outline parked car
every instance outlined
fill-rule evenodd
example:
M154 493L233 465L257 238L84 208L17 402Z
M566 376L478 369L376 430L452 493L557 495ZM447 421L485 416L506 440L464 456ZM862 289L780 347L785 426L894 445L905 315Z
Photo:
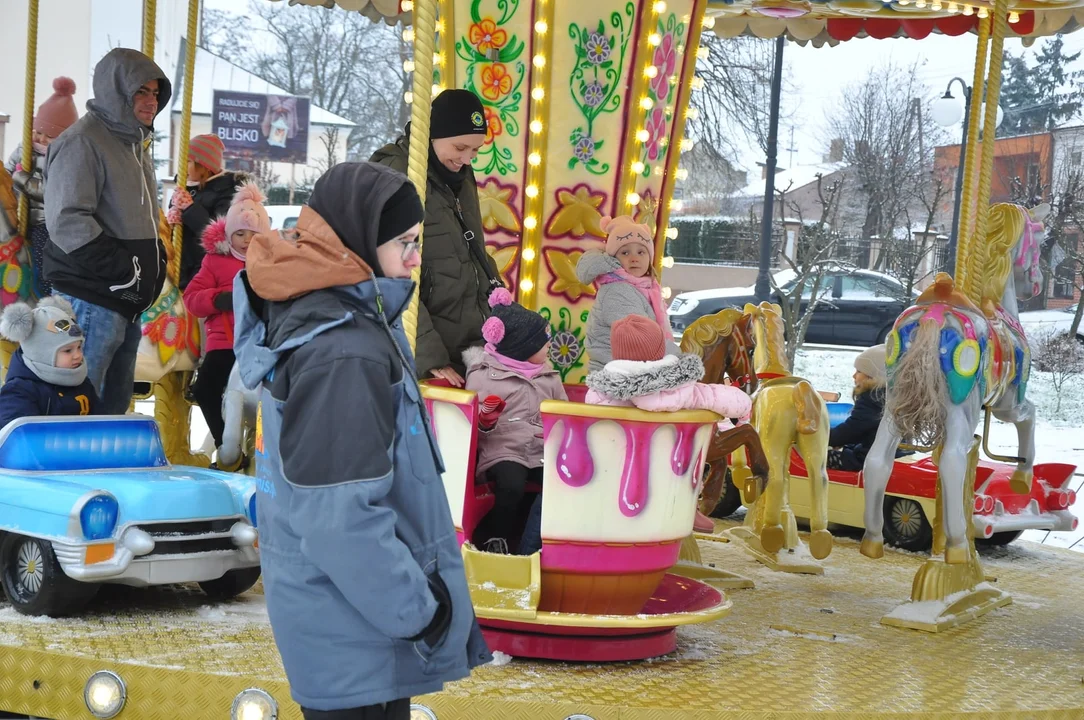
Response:
M283 229L289 229L295 227L301 210L302 205L271 205L266 207L269 216L271 228L276 230Z
M906 291L898 281L886 275L872 271L834 268L824 275L821 288L821 300L814 308L805 339L807 343L846 345L867 347L884 341L897 317L911 303L901 300ZM729 307L743 308L744 304L755 302L754 287L694 291L680 294L672 301L668 313L675 336L679 336L694 320ZM788 270L775 274L776 283L786 292L796 283L794 272ZM803 312L807 307L812 289L808 287L801 303ZM769 297L772 302L780 302L780 294L774 290Z
M93 597L101 583L143 586L195 582L211 597L223 599L239 595L253 586L260 576L254 478L199 468L171 466L165 456L157 424L151 417L135 416L20 418L0 430L0 583L13 608L22 614L59 616L76 613Z

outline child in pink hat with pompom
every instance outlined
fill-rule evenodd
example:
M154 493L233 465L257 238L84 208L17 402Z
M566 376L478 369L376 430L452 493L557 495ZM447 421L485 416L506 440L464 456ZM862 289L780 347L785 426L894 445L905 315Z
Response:
M26 168L22 163L23 147L20 143L4 165L12 177L13 186L16 192L28 196L29 218L27 237L31 247L33 263L33 290L36 297L43 298L51 294L53 287L42 278L43 252L50 239L45 221L44 198L44 172L47 150L52 141L78 120L78 112L73 97L76 91L76 83L70 78L61 76L52 80L53 94L38 107L33 119L31 162Z
M491 483L496 500L494 507L479 524L474 534L473 542L491 552L508 553L510 544L524 525L527 483L542 484L543 447L540 405L546 399L568 400L559 375L548 363L549 337L548 323L542 316L514 302L507 288L497 288L488 297L493 314L482 325L485 348L470 348L462 354L466 370L466 389L475 391L481 399L478 474L482 480ZM523 532L519 554L530 554L541 548L540 535L535 543L528 536L539 532Z
M265 197L255 183L245 183L236 193L225 218L218 218L207 227L202 236L202 242L206 252L199 270L184 290L183 298L186 308L195 316L206 319L206 343L196 382L192 386L191 392L201 408L217 447L221 446L224 427L221 402L235 360L234 345L233 280L244 269L247 249L254 235L271 233L269 216L263 205Z

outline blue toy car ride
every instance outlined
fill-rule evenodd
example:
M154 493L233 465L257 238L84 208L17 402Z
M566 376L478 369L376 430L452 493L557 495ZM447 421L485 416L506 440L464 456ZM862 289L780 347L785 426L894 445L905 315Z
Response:
M260 576L254 478L206 469L171 466L166 458L156 422L145 416L103 416L86 418L38 417L17 419L0 430L0 584L15 609L23 614L59 616L77 613L93 597L102 582L141 586L195 582L211 597L224 600L252 588Z

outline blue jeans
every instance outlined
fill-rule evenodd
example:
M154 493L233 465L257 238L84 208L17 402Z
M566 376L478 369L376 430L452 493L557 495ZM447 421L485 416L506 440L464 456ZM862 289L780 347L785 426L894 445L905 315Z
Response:
M542 504L542 493L539 493L532 505L521 539L517 554L526 556L542 550L541 526Z
M87 364L88 376L99 397L98 414L118 415L127 413L133 396L137 352L142 334L140 325L111 310L62 293L57 294L70 302L75 310L76 318L84 333L84 360Z

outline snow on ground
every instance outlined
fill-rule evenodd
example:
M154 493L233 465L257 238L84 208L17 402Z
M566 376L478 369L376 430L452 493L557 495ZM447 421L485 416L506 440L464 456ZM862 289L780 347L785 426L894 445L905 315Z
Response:
M1055 412L1057 398L1048 373L1037 371L1033 368L1028 388L1028 398L1036 405L1036 462L1059 462L1075 464L1078 468L1076 476L1070 480L1070 488L1077 491L1077 501L1071 509L1082 521L1076 532L1051 533L1033 530L1025 531L1023 538L1066 548L1077 543L1073 549L1084 552L1084 435L1084 376L1071 379L1063 389L1060 412ZM841 392L841 401L849 401L855 357L863 348L843 349L824 349L813 347L800 349L795 364L795 374L809 379L817 390ZM995 420L991 423L990 446L994 452L1015 454L1018 448L1017 434L1014 426ZM1025 316L1055 313L1063 314L1071 320L1071 315L1057 311L1043 311L1043 313L1024 313ZM981 433L981 424L976 430Z

